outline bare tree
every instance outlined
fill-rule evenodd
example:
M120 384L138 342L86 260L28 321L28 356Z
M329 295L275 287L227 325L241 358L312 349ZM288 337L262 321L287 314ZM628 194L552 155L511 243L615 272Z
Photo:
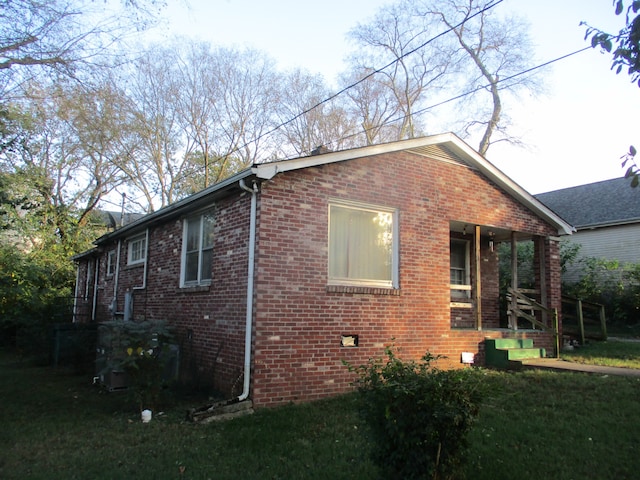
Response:
M348 113L360 127L357 143L371 145L391 141L402 135L397 126L396 120L404 116L391 90L374 78L375 72L369 69L354 71L342 77L345 84L354 85L345 92L349 101L346 107Z
M515 94L524 90L534 93L542 88L534 77L517 75L531 67L532 49L528 35L528 24L518 17L499 18L491 6L493 2L486 0L425 0L409 2L405 0L405 8L413 8L413 13L419 18L423 18L426 26L433 26L433 18L437 19L450 30L456 43L466 57L464 68L461 72L468 81L456 83L472 94L463 99L465 109L475 112L476 118L469 120L464 128L465 132L481 129L481 138L478 149L479 153L485 156L492 142L509 139L506 129L509 121L504 112L503 100L506 94ZM478 100L479 104L486 106L479 111L470 108L474 96L490 94L489 102Z
M80 65L91 63L103 63L99 58L111 58L120 54L112 49L115 44L132 33L146 28L164 2L160 0L106 0L102 2L87 0L1 0L0 5L0 99L4 99L7 93L18 85L47 70L67 76L73 76Z
M134 192L130 197L132 201L140 195L145 199L140 205L150 210L168 205L174 201L178 181L183 175L187 161L184 152L184 145L181 127L178 116L178 100L181 96L180 83L176 67L178 60L177 52L169 48L154 48L142 57L136 60L128 77L128 93L130 100L130 108L135 118L135 127L139 142L131 161L121 166Z
M508 117L505 113L504 100L524 91L535 93L543 90L533 75L519 75L532 66L532 49L527 35L528 25L520 18L501 18L492 10L493 2L486 0L401 0L396 3L383 7L371 22L358 26L350 33L359 48L351 57L349 77L356 85L347 92L351 102L350 110L370 134L365 138L368 143L388 138L389 130L379 137L380 128L399 118L396 139L409 138L433 129L426 121L425 115L434 113L434 105L448 104L450 99L460 97L456 108L451 111L455 119L446 123L457 125L456 131L464 137L480 135L479 150L484 156L492 143L502 140L517 142L508 132ZM439 129L444 124L441 106L437 119ZM384 92L393 94L393 104ZM358 74L365 80L357 81Z
M348 148L355 145L357 129L342 105L335 99L328 100L332 95L321 75L316 75L297 69L282 75L280 82L281 89L279 106L277 112L278 120L281 126L277 135L282 139L280 148L277 153L279 157L301 156L308 155L318 147L324 147L331 150Z
M456 68L456 58L443 42L438 41L429 41L432 30L426 28L424 22L417 23L403 3L384 6L370 23L359 25L350 32L350 36L360 48L350 59L351 70L357 72L379 72L366 83L374 81L393 95L395 102L394 109L401 114L398 121L397 139L412 138L425 128L416 125L415 109L429 96L433 96L446 86L447 76ZM360 97L359 102L362 115L362 101L369 101ZM370 114L365 122L369 123L373 119ZM382 116L375 121L381 121ZM379 86L375 91L380 92ZM367 127L372 130L373 125Z
M262 136L271 127L277 96L274 91L277 85L275 73L268 58L256 51L220 48L213 50L208 44L186 42L153 46L146 55L136 60L134 66L129 72L128 91L130 106L137 120L138 145L131 161L122 167L129 180L131 199L140 198L153 208L165 206L184 196L214 183L267 156Z
M231 169L227 166L220 172L226 175L242 167L267 158L274 145L265 134L273 127L274 115L279 101L278 90L278 75L273 67L274 63L264 52L250 49L217 48L213 53L213 81L211 85L217 95L216 101L215 120L218 126L217 135L217 150L222 158L230 160L235 159L235 165Z

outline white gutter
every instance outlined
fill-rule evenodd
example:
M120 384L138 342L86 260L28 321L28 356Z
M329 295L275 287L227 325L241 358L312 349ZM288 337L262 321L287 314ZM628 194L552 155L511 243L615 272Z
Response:
M258 189L255 181L252 188L247 187L244 179L240 179L239 184L240 188L252 194L251 201L250 224L248 255L247 289L246 308L245 343L244 370L244 377L243 390L241 394L236 400L243 401L248 398L250 386L251 362L251 351L253 312L254 269L255 259L256 231L257 215L257 197Z

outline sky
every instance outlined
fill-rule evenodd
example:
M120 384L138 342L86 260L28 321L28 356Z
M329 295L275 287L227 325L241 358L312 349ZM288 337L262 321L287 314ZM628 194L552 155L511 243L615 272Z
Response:
M640 88L624 73L617 75L610 70L611 56L591 49L554 64L544 72L545 97L525 98L504 106L513 123L512 131L526 144L525 148L499 143L490 146L487 159L530 193L534 194L623 176L620 158L633 143L640 148L640 134L637 117L640 110ZM322 73L329 84L339 87L336 76L344 67L343 60L352 47L345 34L359 23L366 23L388 0L325 0L321 2L301 0L175 0L164 10L164 22L154 33L159 39L174 35L186 36L220 45L257 48L269 54L281 69L301 67L315 73ZM622 26L622 19L615 16L611 0L505 0L494 9L499 14L515 14L525 18L530 24L530 37L534 46L535 64L542 64L590 45L584 39L585 27L580 25L581 20L614 33Z

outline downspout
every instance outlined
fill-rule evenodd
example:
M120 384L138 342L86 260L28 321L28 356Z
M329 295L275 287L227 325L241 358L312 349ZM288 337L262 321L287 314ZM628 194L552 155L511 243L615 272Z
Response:
M113 299L110 305L111 313L115 318L115 316L117 309L117 294L119 275L120 267L121 245L122 241L118 240L117 252L116 259L116 268L114 278Z
M257 212L257 199L258 187L254 181L253 188L249 188L243 179L240 179L239 184L241 189L251 193L250 230L249 235L247 285L246 312L245 340L244 367L244 377L243 390L241 394L236 400L243 401L249 397L251 365L251 348L252 334L253 312L254 271L255 257L256 234Z
M78 307L77 303L78 299L78 290L79 276L80 264L78 263L76 267L76 275L74 292L73 313L73 318L72 323L76 323L77 321L77 317Z
M99 280L99 264L100 266L99 257L95 260L95 264L96 262L94 277L94 284L92 304L91 322L95 322L96 318L97 300Z

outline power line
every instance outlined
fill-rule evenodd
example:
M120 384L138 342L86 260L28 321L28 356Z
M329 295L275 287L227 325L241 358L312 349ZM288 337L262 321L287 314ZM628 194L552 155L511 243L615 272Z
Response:
M496 81L495 84L501 84L508 81L560 61L588 50L592 50L592 47L588 46L545 62L525 70ZM413 112L411 115L419 115L446 104L460 99L491 87L493 83L487 83L460 94ZM387 121L381 125L376 125L376 128L394 123L405 119L408 115L403 115ZM362 132L357 133L344 138L347 138L361 134Z
M285 126L310 112L324 104L329 102L375 75L382 72L412 54L425 47L439 38L447 34L463 25L468 21L498 5L505 0L497 0L453 26L441 32L420 45L405 53L382 67L374 70L357 81L345 87L309 108L289 119L281 123L270 130L230 152L229 154L236 152L252 144L257 142L266 136L270 135Z
M373 76L383 71L430 44L439 38L462 26L467 22L493 8L505 0L496 0L477 12L465 18L457 24L437 34L418 46L405 53L383 66L372 71L357 81L344 87L337 92L333 94L289 119L279 124L255 138L237 147L226 153L225 158L247 147L252 144L255 144L265 137L269 136L278 130L319 107L333 100L349 90L364 82ZM186 175L180 175L175 180L177 181L182 180ZM195 168L195 172L200 171L205 167ZM195 173L192 170L190 174Z
M357 81L346 86L335 93L298 114L274 127L270 130L247 142L233 149L225 155L228 156L245 148L274 133L278 130L326 103L331 101L375 75L382 72L408 56L413 54L443 36L465 24L466 22L500 4L505 0L497 0L481 10L466 18L454 26L438 34L416 47L383 66L372 71ZM591 49L589 46L558 57L496 81L495 84L501 84L544 67ZM468 96L491 87L492 83L487 83L414 112L410 115L421 115L428 111ZM408 115L403 115L389 120L380 125L376 125L376 128L403 120ZM345 139L361 135L363 131L340 138ZM189 174L199 171L206 167L200 167L192 170ZM182 180L187 175L179 175L175 180ZM333 143L338 140L328 142Z

